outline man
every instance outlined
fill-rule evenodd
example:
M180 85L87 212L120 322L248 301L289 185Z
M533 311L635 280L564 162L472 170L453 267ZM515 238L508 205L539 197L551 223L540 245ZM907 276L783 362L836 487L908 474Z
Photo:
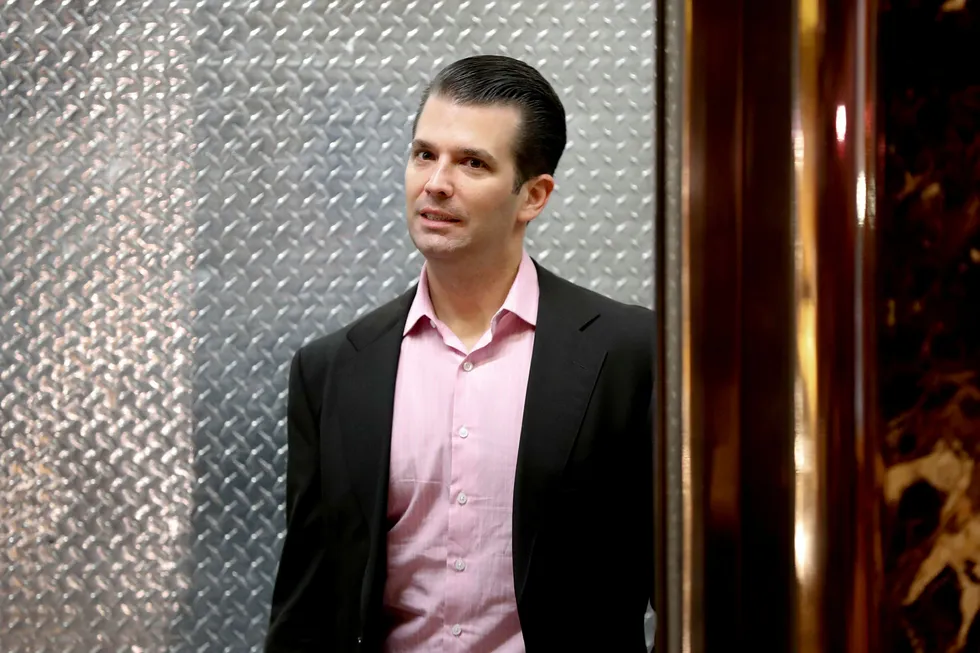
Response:
M287 528L273 598L266 652L593 651L644 652L644 614L652 585L652 313L644 308L624 305L568 283L536 264L522 248L526 226L544 210L555 184L553 176L565 146L565 111L551 86L530 66L502 56L478 56L455 62L440 73L422 97L405 176L408 233L426 260L415 288L344 329L301 347L291 363L288 405Z

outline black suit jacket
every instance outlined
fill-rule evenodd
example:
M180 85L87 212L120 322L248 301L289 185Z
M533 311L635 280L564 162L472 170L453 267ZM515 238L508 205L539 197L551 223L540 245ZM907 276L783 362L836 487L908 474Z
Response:
M652 586L652 417L654 320L649 309L621 304L563 280L537 265L540 299L515 479L512 548L517 605L527 652L588 651L639 653L645 650L643 619ZM288 400L287 527L273 597L266 653L380 651L388 628L381 605L386 574L386 519L390 442L396 374L404 325L415 288L348 327L302 347L292 359Z

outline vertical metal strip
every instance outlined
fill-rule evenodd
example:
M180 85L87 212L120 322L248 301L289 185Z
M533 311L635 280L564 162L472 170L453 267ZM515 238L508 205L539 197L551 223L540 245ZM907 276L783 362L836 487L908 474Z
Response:
M873 177L875 5L865 0L800 0L797 21L798 56L794 142L798 154L795 158L796 300L797 314L796 413L799 417L795 434L796 470L795 553L798 593L796 609L797 647L801 652L876 650L876 584L879 578L874 548L878 545L876 461L873 390L874 192L869 192L869 178Z
M659 26L658 51L658 140L661 144L657 193L660 210L658 214L661 256L657 262L660 278L657 288L661 316L660 341L659 423L657 469L659 519L658 524L658 564L656 608L658 621L656 650L675 652L690 649L690 572L690 535L685 530L691 521L685 517L684 482L690 483L689 468L684 465L690 462L683 430L684 383L683 364L684 346L682 317L684 252L683 248L682 183L684 161L685 51L688 42L686 31L689 0L662 0L658 5Z
M798 0L795 15L793 115L794 178L793 211L795 320L794 419L793 447L794 457L794 561L797 591L794 619L796 642L800 653L816 653L821 650L821 622L823 544L820 509L820 445L818 403L817 296L818 292L816 227L820 182L820 125L819 70L821 54L819 36L822 0Z

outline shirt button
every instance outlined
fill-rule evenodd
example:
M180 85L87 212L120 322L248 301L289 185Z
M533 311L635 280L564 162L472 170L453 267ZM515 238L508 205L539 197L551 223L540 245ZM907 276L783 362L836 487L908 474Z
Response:
M454 636L458 637L461 635L462 629L460 625L456 624L457 625L453 625L451 631Z
M470 361L465 361L463 364L463 369L468 372L472 370L473 368L473 363Z
M454 564L454 568L458 571L460 571L460 572L465 570L466 566L465 562L461 559L457 559Z
M457 500L460 505L465 505L468 499L464 492L463 494L462 492L458 494Z
M458 432L460 437L464 438L468 437L469 433L467 428L465 427L461 427Z

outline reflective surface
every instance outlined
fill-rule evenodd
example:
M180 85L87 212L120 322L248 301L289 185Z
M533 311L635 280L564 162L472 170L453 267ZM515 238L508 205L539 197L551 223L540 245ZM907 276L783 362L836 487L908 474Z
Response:
M685 21L682 147L681 211L667 215L666 234L681 232L681 238L664 238L664 293L669 296L671 280L680 280L679 317L664 322L664 358L682 361L674 377L682 394L661 423L667 443L659 448L663 514L681 504L679 528L663 536L668 554L660 557L661 572L677 566L681 592L661 586L662 622L674 630L661 636L665 651L719 651L745 645L761 651L874 651L879 575L876 513L880 460L873 404L865 410L874 394L874 143L874 4L856 0L734 3L711 0L688 0ZM671 465L682 471L679 481L670 476Z
M402 226L402 171L416 99L424 81L448 61L476 52L507 52L539 67L563 97L569 117L569 144L551 206L529 235L529 252L567 278L622 300L652 305L654 6L650 3L533 2L407 4L339 1L226 3L150 0L140 3L12 3L0 11L0 542L0 650L9 653L49 651L257 651L265 628L282 526L285 377L290 354L304 341L334 329L402 291L416 278L420 263Z

